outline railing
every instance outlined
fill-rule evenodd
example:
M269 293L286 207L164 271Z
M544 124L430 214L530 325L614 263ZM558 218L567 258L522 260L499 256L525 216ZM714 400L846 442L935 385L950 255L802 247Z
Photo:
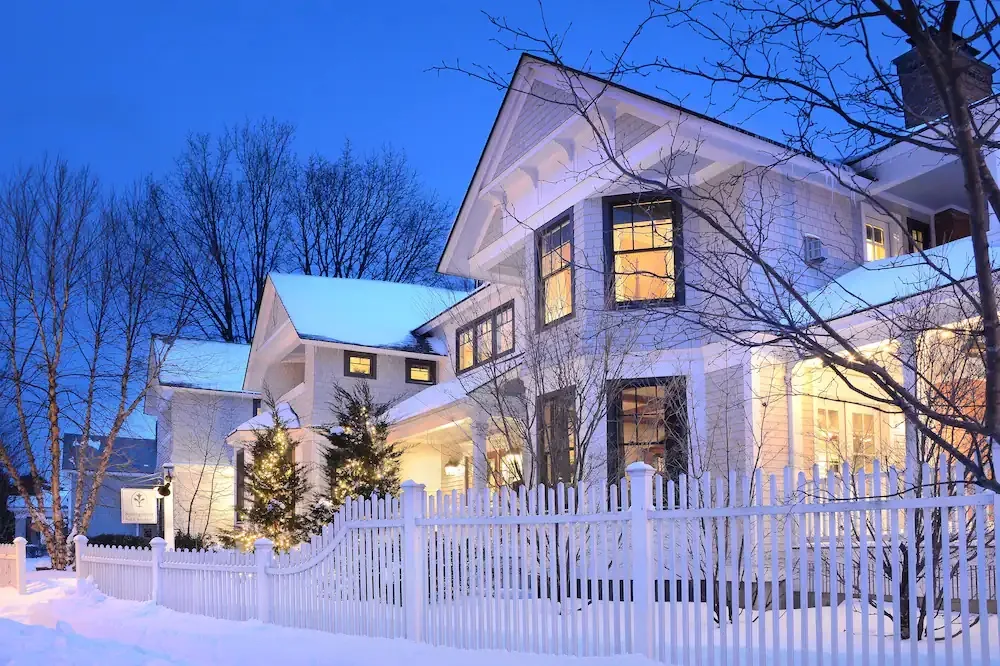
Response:
M319 536L288 553L274 555L270 542L259 540L254 553L165 552L162 540L143 552L89 546L78 536L78 573L111 595L152 600L185 612L371 636L400 637L440 645L586 656L637 653L684 666L780 663L894 663L985 664L1000 656L994 516L1000 504L996 496L964 482L955 469L932 475L927 465L914 476L882 471L820 475L749 476L664 480L639 463L620 484L425 495L422 485L405 482L401 498L351 499Z
M11 587L16 589L20 595L26 593L27 570L26 561L26 540L22 537L18 537L10 544L0 544L0 587Z

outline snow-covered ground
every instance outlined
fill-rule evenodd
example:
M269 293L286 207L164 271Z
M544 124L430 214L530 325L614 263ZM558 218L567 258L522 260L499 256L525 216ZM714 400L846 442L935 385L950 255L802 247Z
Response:
M214 666L245 666L258 663L319 664L338 666L372 666L382 664L406 664L410 666L555 666L581 665L648 666L654 662L635 657L593 658L585 659L509 653L498 651L469 651L433 647L401 640L363 638L279 627L254 622L235 622L179 613L150 604L109 599L93 589L77 594L75 580L65 573L42 571L29 573L28 595L20 596L10 588L0 588L0 665L149 666L210 664Z

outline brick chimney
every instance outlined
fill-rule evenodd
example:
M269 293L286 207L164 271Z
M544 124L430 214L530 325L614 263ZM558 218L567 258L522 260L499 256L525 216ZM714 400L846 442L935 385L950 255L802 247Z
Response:
M893 60L896 67L905 106L904 114L905 124L907 128L931 121L944 115L946 111L938 95L929 71L914 47L911 50ZM978 101L993 94L993 76L995 69L991 66L976 59L979 52L956 35L953 40L956 47L955 60L961 73L958 87L970 102Z

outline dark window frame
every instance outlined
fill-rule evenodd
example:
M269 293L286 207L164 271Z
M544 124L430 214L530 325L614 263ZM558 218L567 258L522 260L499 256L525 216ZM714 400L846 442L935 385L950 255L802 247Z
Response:
M623 445L620 440L620 434L623 414L622 409L622 394L625 389L655 386L668 386L672 383L679 383L684 391L684 420L688 421L688 377L684 375L672 375L611 381L607 390L608 401L607 412L607 480L619 479L624 472L622 464L623 458ZM685 466L690 463L690 422L687 426L682 443L684 447ZM664 419L668 417L665 412Z
M377 355L373 353L344 350L344 376L349 377L374 380L377 379ZM371 374L367 374L351 372L350 367L350 360L352 356L356 357L367 358L371 361Z
M516 348L516 314L514 306L514 300L510 300L493 309L469 323L457 328L455 332L455 368L456 374L461 374L483 366L498 359L513 353ZM483 321L492 320L491 340L492 356L480 362L477 357L478 341L478 327ZM497 324L497 315L510 309L511 315L512 344L509 350L499 353L499 328ZM471 340L473 356L473 364L466 368L460 368L460 339L463 333L472 332Z
M924 236L924 251L930 249L934 246L931 234L930 224L908 216L907 221L907 236L906 240L907 246L907 252L913 253L918 251L913 238L913 231L920 231Z
M544 418L544 411L546 402L551 401L557 405L560 401L568 405L568 412L567 435L574 427L573 422L576 417L576 386L570 386L551 391L537 396L536 403L536 434L538 454L535 464L538 475L539 483L548 486L553 486L560 481L548 479L548 459L550 455L544 433L547 427ZM579 445L574 434L573 451L573 461L567 461L571 473L576 461L577 449ZM571 447L567 446L566 450L567 456Z
M602 201L603 207L603 227L605 266L605 290L608 309L622 310L653 307L685 305L683 226L682 208L679 202L679 194L677 190L672 190L666 193L631 193L604 197ZM672 207L672 217L673 236L672 243L674 270L674 296L670 298L638 300L618 302L615 296L615 259L613 228L613 209L624 204L642 205L665 199L670 199Z
M259 415L262 411L263 404L262 399L258 398L254 398L252 401L252 412L251 417L255 417Z
M405 383L424 385L433 385L437 383L437 365L436 361L411 358L405 358ZM415 380L411 378L411 369L418 366L427 366L429 370L430 381L423 381Z
M575 258L576 243L575 230L575 220L572 207L561 213L539 228L535 234L535 283L535 306L536 326L539 331L549 329L575 317L576 311L576 291ZM542 274L543 241L546 234L564 224L568 224L571 232L570 245L570 253L568 269L570 273L570 312L557 319L546 323L544 319L544 284Z

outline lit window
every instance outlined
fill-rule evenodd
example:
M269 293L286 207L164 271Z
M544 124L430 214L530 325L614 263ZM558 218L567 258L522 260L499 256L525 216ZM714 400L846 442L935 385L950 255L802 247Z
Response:
M513 311L513 307L509 306L501 310L496 317L497 339L497 354L503 354L512 350L514 346Z
M358 352L345 352L345 375L352 377L370 378L374 379L376 376L376 358L374 354Z
M473 347L473 330L471 329L460 330L457 335L458 342L457 345L457 366L459 371L465 370L471 368L474 362Z
M477 324L475 329L476 347L475 359L477 364L483 363L491 358L493 354L493 322L492 318L487 318Z
M609 415L613 422L613 437L609 452L609 478L617 478L623 475L626 467L633 462L645 462L667 478L676 478L687 471L687 408L686 383L682 377L672 377L659 380L637 380L622 387L612 405Z
M540 236L539 273L541 284L540 295L540 316L542 325L549 325L571 315L573 311L572 279L573 239L572 218L568 217L544 230Z
M865 224L865 261L874 261L886 258L885 235L884 230L880 227L870 224Z
M674 205L671 200L659 200L646 203L627 203L610 206L611 252L613 256L613 291L615 303L670 300L676 297L676 285Z
M406 380L408 383L429 384L434 384L436 381L436 366L433 362L414 359L406 359Z
M500 450L494 450L487 453L488 473L488 483L491 488L508 487L517 487L523 482L522 461L522 454L518 452L507 452Z
M467 326L457 329L457 370L460 372L485 363L495 358L514 351L514 324L513 303L511 302L486 314Z

